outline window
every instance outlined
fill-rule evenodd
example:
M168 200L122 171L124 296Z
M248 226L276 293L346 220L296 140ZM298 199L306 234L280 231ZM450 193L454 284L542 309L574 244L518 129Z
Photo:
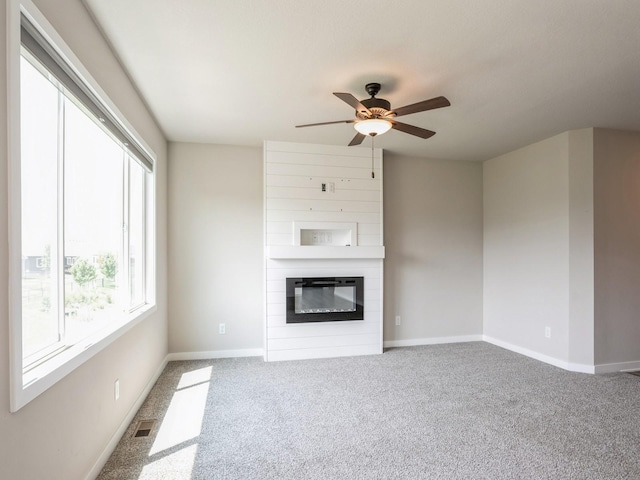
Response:
M19 158L11 158L20 173L19 189L12 190L12 197L19 206L19 221L11 225L20 232L12 234L13 239L19 238L20 285L13 276L12 287L20 292L18 308L13 308L12 331L12 411L16 410L74 368L81 356L87 357L87 350L100 351L92 346L112 337L150 308L154 304L153 277L153 159L126 125L83 79L59 52L60 45L52 46L42 34L42 18L38 27L22 11L21 20L19 71L20 120L19 125Z

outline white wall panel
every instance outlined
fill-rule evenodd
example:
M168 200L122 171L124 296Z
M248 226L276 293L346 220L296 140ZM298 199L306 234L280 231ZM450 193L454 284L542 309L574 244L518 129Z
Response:
M293 222L282 221L284 222L267 222L266 234L286 234L293 235ZM271 245L268 241L266 245Z
M371 165L367 168L361 168L349 166L345 167L337 167L317 165L303 165L291 164L267 163L266 168L267 175L287 175L313 177L317 177L318 179L329 178L339 179L343 178L350 179L370 179L374 182L382 176L380 168L374 169L376 179L371 179Z
M292 245L293 233L281 234L267 233L266 238L267 244L271 246L283 246Z
M310 155L319 154L335 156L362 157L370 158L370 150L365 148L322 145L317 145L297 143L270 141L265 143L265 147L272 153L285 152L300 153L306 155Z
M270 351L277 350L288 350L327 347L365 345L375 345L379 339L379 333L371 333L367 334L355 334L347 335L343 334L320 336L315 336L288 338L269 338L269 344Z
M274 328L283 327L287 329L295 329L302 325L315 325L318 331L316 335L322 334L326 335L329 333L334 335L336 330L340 325L352 323L355 331L350 333L366 333L375 327L375 331L380 331L380 311L377 306L365 307L364 316L364 320L349 322L320 322L301 324L286 324L286 308L283 303L278 305L272 305L272 312L280 312L280 314L269 315L267 324L269 338L281 338L272 336ZM293 332L290 336L296 336Z
M278 187L270 186L267 192L267 198L274 199L294 199L298 200L302 199L317 200L354 201L366 201L379 203L380 199L380 195L379 191L373 190L358 190L352 189L347 185L348 188L341 188L340 184L336 185L332 182L336 192L322 191L321 186L308 187L304 188L290 187ZM326 183L321 181L319 184Z
M315 324L311 323L286 325L284 317L280 319L281 321L277 327L275 321L273 326L269 326L269 338L275 339L286 338L296 338L314 336L322 336L326 331L322 323ZM380 326L377 322L364 320L365 321L341 322L332 322L332 331L334 335L350 335L368 333L374 333L379 334Z
M269 353L268 361L297 360L315 358L327 358L348 356L380 354L382 349L377 345L347 345L345 346L322 347L316 348L306 348L286 350L274 350Z
M296 152L284 152L270 151L269 163L280 163L298 165L314 165L342 167L346 165L351 168L360 168L371 169L371 155L363 156L320 154ZM381 158L374 158L374 168L381 168Z
M272 222L295 221L305 221L328 222L337 221L344 222L373 223L380 220L380 216L379 212L355 212L345 211L341 212L321 211L291 211L281 210L277 211L271 210L266 211L266 218L268 223Z
M380 223L358 223L358 235L382 235L382 227ZM382 243L377 244L382 246Z
M376 246L381 244L382 243L381 239L381 235L363 235L359 234L358 237L358 246Z
M295 199L266 198L266 207L270 210L311 211L338 212L358 212L377 213L381 211L381 201L359 201L316 199L303 198Z
M267 293L272 292L284 292L285 290L285 283L279 280L270 280L266 282L266 291Z
M306 176L276 175L266 175L266 182L272 187L314 188L317 186L317 182L323 178L317 178ZM339 183L342 187L347 187L353 190L369 190L380 191L380 182L372 181L370 175L365 179L353 179L349 178L336 180L336 187Z

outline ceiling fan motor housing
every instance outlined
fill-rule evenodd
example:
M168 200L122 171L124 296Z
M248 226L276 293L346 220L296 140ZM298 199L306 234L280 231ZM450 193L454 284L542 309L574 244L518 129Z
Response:
M356 116L361 119L378 118L386 117L391 109L390 102L381 98L375 98L375 96L379 91L382 86L378 83L370 83L365 86L366 91L371 95L371 98L362 100L360 103L368 109L373 114L371 115L367 114L369 113L356 111Z
M380 98L373 98L362 100L361 103L370 110L375 109L373 108L378 108L386 110L390 110L390 102L384 99Z

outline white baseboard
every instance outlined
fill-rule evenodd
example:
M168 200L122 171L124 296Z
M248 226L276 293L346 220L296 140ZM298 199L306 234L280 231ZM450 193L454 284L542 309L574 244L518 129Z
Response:
M213 359L230 358L247 357L264 356L264 351L260 348L256 349L248 349L226 350L209 351L189 352L183 352L169 353L167 357L167 361L198 360Z
M483 335L467 335L465 336L435 337L404 340L390 340L383 343L384 348L403 347L425 345L429 345L453 343L458 343L479 341L483 341Z
M572 363L525 348L485 335L483 335L483 340L489 343L543 362L569 371L594 374L597 368L592 365Z
M632 361L628 362L623 362L603 364L597 364L595 367L595 373L599 374L619 372L629 372L636 371L640 370L640 361Z
M119 443L124 433L148 396L151 390L162 373L168 362L168 358L166 356L162 363L147 384L127 414L99 457L86 477L87 480L94 480L99 474Z

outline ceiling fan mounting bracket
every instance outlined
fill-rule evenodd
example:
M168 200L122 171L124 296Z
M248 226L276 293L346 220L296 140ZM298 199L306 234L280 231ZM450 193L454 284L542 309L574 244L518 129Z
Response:
M365 88L367 92L371 97L375 97L380 90L381 88L381 84L379 83L370 83L366 84Z

